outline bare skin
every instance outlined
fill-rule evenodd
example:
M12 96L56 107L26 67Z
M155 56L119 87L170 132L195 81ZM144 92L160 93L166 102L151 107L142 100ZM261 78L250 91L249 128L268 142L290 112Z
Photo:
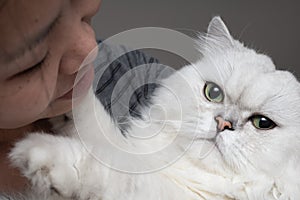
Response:
M0 0L0 105L0 191L19 191L26 187L26 181L17 171L10 166L7 158L7 154L15 141L19 140L26 135L29 131L38 130L46 130L50 127L42 119L54 117L70 111L72 107L72 92L76 76L80 74L92 83L93 75L93 70L92 66L89 62L84 66L81 65L86 56L97 46L94 32L90 25L90 21L93 15L95 15L99 8L101 0L13 0ZM83 91L81 96L86 95Z

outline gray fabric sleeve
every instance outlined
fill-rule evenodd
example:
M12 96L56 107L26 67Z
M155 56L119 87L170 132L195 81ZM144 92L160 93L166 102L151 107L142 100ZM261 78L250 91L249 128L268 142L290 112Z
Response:
M151 103L151 97L154 93L155 89L159 86L159 82L170 75L173 71L158 62L158 60L152 57L147 56L143 52L136 50L132 51L128 48L123 46L117 46L101 43L99 46L99 54L97 59L95 62L95 75L94 90L96 95L116 122L121 130L125 131L128 127L128 119L131 117L140 117L140 110Z

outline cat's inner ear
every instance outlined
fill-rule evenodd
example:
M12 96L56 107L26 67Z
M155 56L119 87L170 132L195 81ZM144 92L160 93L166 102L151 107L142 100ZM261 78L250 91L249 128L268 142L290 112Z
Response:
M227 27L223 21L218 15L217 17L215 17L210 21L207 32L207 39L211 39L218 40L214 42L217 42L223 46L233 46L234 42L234 40L231 35Z

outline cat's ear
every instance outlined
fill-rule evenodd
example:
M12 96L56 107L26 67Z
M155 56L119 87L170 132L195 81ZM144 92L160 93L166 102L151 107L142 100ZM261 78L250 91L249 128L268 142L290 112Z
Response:
M207 32L206 34L200 34L198 40L195 42L199 45L197 47L200 52L203 56L212 56L218 53L222 53L226 50L238 47L238 41L234 40L225 24L221 18L222 17L216 16L210 21Z
M225 46L233 45L233 39L227 27L221 18L222 17L216 16L210 21L207 32L207 37L213 38L217 40Z
M222 52L226 49L229 49L235 46L235 44L234 40L225 24L221 18L222 17L216 16L210 22L207 31L206 35L203 35L200 39L200 50L202 53L209 52Z

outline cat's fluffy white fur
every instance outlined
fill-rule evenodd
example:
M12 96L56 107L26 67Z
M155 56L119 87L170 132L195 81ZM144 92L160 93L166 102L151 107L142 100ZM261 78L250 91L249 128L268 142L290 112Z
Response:
M18 142L10 155L12 161L32 183L37 192L51 199L53 194L57 193L63 197L75 199L131 200L222 199L298 199L300 195L300 85L290 72L276 70L274 64L268 56L259 54L233 39L220 17L214 17L210 23L207 34L199 39L199 47L202 57L198 62L183 68L162 82L163 86L157 89L153 98L153 106L142 111L145 120L135 120L131 122L131 127L125 138L98 101L93 104L94 94L90 92L77 109L77 131L71 124L62 131L69 133L67 137L50 135L39 133L30 134L25 140ZM204 98L203 89L207 81L217 83L223 90L225 98L223 103L213 103ZM264 115L276 122L277 126L270 130L257 130L248 118L257 113ZM235 130L227 130L217 133L216 115L234 121ZM141 157L120 153L118 149L125 149L129 152L142 152ZM163 149L156 154L151 152L159 149ZM81 133L79 138L76 133L79 128ZM150 173L135 173L144 170ZM106 137L114 144L110 146ZM149 171L163 167L153 173ZM98 121L92 117L96 113ZM142 140L137 137L143 137L148 139ZM154 132L160 133L153 137ZM165 146L171 147L164 151ZM145 119L152 119L150 123ZM121 171L131 171L127 173Z

